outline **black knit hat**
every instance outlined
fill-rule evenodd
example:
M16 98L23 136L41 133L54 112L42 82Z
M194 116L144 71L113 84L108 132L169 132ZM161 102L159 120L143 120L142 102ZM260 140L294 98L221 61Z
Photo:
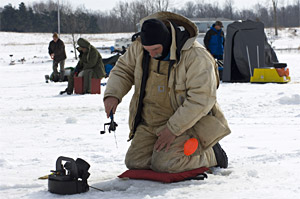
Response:
M142 45L147 46L156 45L154 44L159 44L163 45L163 49L162 58L166 57L168 54L170 50L171 42L171 36L170 32L166 26L163 22L157 19L147 19L143 24L141 30L141 37Z

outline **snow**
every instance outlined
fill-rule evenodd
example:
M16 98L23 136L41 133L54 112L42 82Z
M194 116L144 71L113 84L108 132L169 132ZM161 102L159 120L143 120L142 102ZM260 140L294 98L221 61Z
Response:
M287 105L291 104L291 105L295 104L294 105L300 104L300 95L296 94L297 95L293 95L290 97L282 97L278 100L280 104Z
M104 123L109 121L106 117L102 100L104 94L96 95L59 95L59 91L64 90L68 83L45 83L44 75L51 73L52 64L47 52L48 44L51 38L51 33L16 33L0 32L1 39L0 62L0 104L0 198L29 198L33 199L48 198L146 198L239 198L300 198L299 168L300 162L300 69L300 51L276 51L280 61L288 64L292 80L288 84L278 84L222 83L218 91L218 100L232 130L232 134L223 139L220 143L227 153L229 158L229 169L214 168L208 179L201 181L187 181L170 184L164 184L156 182L129 180L121 180L116 177L126 170L124 159L128 146L128 107L132 94L131 90L118 108L115 120L119 125L115 133L118 147L116 145L113 132L100 135ZM68 196L58 196L47 191L47 180L38 180L38 177L48 174L55 168L55 161L60 156L67 156L75 159L79 157L85 160L91 165L89 185L105 190L103 193L93 189L86 193ZM280 36L274 39L273 45L278 49L289 47L296 47L300 45L299 27L295 36L287 29L280 30ZM131 33L119 34L108 34L80 35L90 40L93 45L97 47L114 45L114 39L122 37L130 37ZM70 35L61 35L66 44L67 56L66 67L75 66L77 62L73 58ZM17 64L9 66L11 53ZM102 56L107 57L111 56L108 51L102 51ZM26 61L22 64L19 60L24 57ZM106 87L101 87L103 93Z
M286 48L295 49L300 49L300 44L299 39L300 35L299 30L300 32L300 28L283 28L278 31L278 36L275 36L275 32L274 29L266 29L265 31L268 37L269 41L275 49L288 49Z

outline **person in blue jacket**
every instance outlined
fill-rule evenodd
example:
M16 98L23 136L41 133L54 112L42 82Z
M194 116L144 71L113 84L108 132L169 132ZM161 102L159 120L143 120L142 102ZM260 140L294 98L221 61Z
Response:
M221 21L216 21L211 27L209 31L206 34L204 38L204 43L206 48L213 56L215 58L219 60L223 60L224 46L225 39L224 37L224 33L222 30L223 25Z

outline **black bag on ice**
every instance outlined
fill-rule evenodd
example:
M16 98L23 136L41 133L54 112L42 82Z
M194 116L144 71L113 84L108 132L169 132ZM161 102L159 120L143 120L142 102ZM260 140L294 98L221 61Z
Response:
M77 158L75 162L74 159L66 157L61 156L57 159L56 164L56 169L52 174L48 176L48 190L52 193L60 194L64 195L69 194L74 194L81 193L85 192L89 190L89 186L87 182L87 180L90 175L89 171L87 170L91 167L90 166L87 162L82 159L78 158ZM65 162L64 164L63 166L63 162Z

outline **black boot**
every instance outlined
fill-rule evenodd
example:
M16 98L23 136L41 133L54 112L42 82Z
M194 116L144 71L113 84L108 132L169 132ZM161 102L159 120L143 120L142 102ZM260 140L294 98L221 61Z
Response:
M60 93L58 94L62 95L67 92L67 89L63 90L65 91L60 91Z
M69 95L73 94L73 89L72 91L68 90L67 91L68 96Z
M216 158L217 163L217 167L223 168L227 168L228 166L228 158L225 152L222 148L220 144L218 143L217 143L213 146L213 150Z
M60 93L58 94L63 95L65 93L67 93L69 95L73 94L73 91L69 91L67 87L64 91L60 91Z

